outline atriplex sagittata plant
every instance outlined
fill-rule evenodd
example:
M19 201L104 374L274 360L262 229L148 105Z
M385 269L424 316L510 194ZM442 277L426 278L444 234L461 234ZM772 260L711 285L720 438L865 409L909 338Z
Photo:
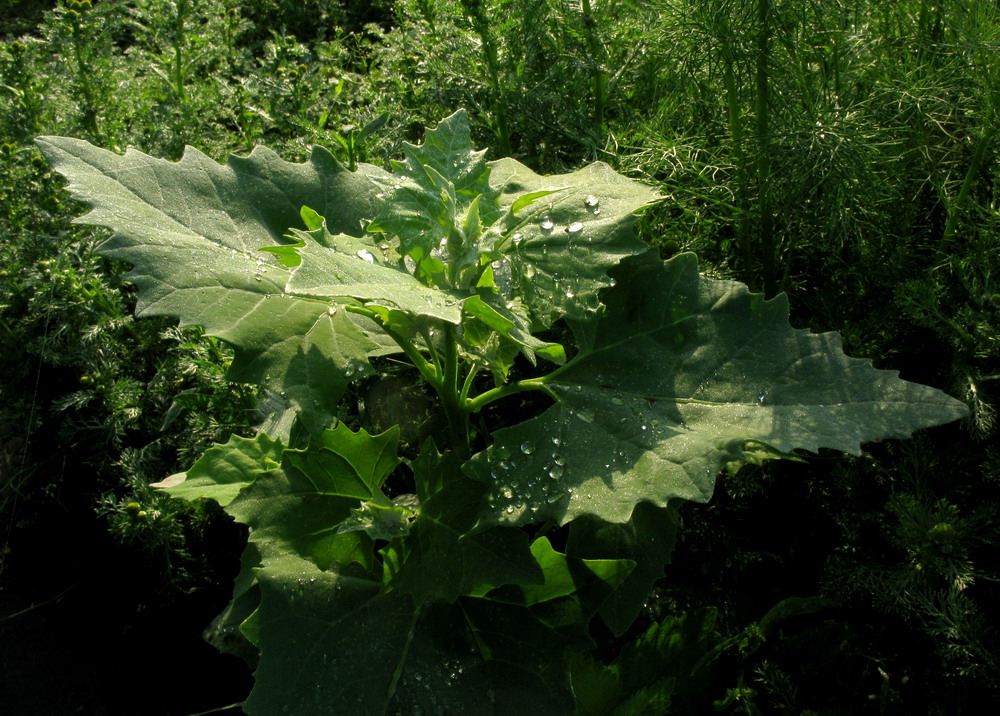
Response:
M244 706L248 714L463 714L574 713L573 658L595 646L587 629L596 617L619 636L635 621L673 546L675 500L708 501L718 472L725 467L826 447L857 454L862 443L954 420L967 413L961 402L842 353L839 336L791 329L784 295L766 301L737 282L703 279L691 253L664 261L630 232L637 212L659 200L655 191L598 163L560 176L540 176L511 158L489 162L472 147L466 114L458 111L386 171L363 163L351 172L320 147L306 164L286 163L264 147L220 165L191 148L177 164L130 151L121 156L75 139L44 137L38 143L77 197L94 208L81 221L115 231L100 253L135 266L127 277L139 288L138 314L175 316L236 347L230 378L260 384L274 409L258 435L211 447L190 469L159 484L177 498L215 500L251 532L232 603L214 626L259 652L255 687ZM404 451L399 424L375 435L361 427L357 395L402 375L434 392L438 428Z

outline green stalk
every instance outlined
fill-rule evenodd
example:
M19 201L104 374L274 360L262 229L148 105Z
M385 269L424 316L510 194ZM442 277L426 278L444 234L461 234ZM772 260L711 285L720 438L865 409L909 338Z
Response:
M343 309L349 312L364 315L378 322L382 329L396 342L420 373L422 378L433 388L438 395L448 423L451 448L463 459L471 455L469 420L470 411L462 396L467 387L460 389L458 379L460 358L456 333L457 329L453 324L445 324L445 336L446 354L442 357L433 357L433 363L426 360L414 344L381 322L377 313L363 306L344 305ZM425 334L425 341L429 340Z
M469 411L466 404L462 401L458 380L460 356L458 348L457 327L451 324L446 324L445 335L446 354L444 358L444 371L443 380L438 392L448 423L452 449L463 459L471 456L469 421Z
M471 456L469 429L469 409L462 396L458 383L459 364L460 358L456 333L457 328L451 324L445 324L445 334L446 355L440 358L434 357L432 363L426 360L414 344L381 322L376 312L361 306L345 305L342 309L374 319L402 350L417 369L421 376L438 394L448 423L451 447L462 459Z
M465 409L470 412L478 412L491 403L514 394L529 391L541 391L549 393L544 378L532 378L501 386L484 392L474 398L467 400L465 404Z
M958 195L954 201L947 208L948 215L942 236L942 252L948 252L947 247L954 237L959 217L959 210L965 203L969 193L986 155L986 151L992 142L997 133L997 126L992 126L980 139L975 149Z
M594 105L594 122L599 132L603 130L607 87L607 74L603 66L605 55L604 49L597 31L597 23L593 14L590 0L582 0L582 7L587 41L592 63L591 78L593 87Z
M472 23L472 27L480 39L490 85L492 110L496 123L498 137L500 145L499 150L502 156L508 156L512 153L509 135L508 121L501 99L501 84L497 48L484 7L484 0L461 0L461 4Z
M340 308L349 312L368 317L378 323L388 336L393 339L417 369L423 379L437 391L441 391L442 377L435 365L427 361L413 343L386 326L380 319L376 312L363 306L344 305Z
M764 295L769 298L775 295L778 291L776 271L776 248L773 235L773 228L769 203L769 189L771 168L770 157L769 112L769 77L768 73L771 27L770 23L772 10L770 0L757 0L757 15L758 25L756 67L756 135L758 147L757 163L758 195L758 237L762 267Z
M747 196L748 186L746 156L743 150L743 121L735 72L733 66L732 47L724 41L721 48L724 68L723 77L725 88L728 120L734 163L741 178L737 183L736 206L738 214L734 229L736 243L742 257L743 269L743 280L752 290L756 287L754 250Z

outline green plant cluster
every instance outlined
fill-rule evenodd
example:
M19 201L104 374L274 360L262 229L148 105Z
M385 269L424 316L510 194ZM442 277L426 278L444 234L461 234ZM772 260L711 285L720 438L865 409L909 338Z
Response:
M1000 292L997 282L997 50L1000 22L993 2L842 0L833 3L508 0L374 3L194 0L19 3L0 19L0 361L0 512L11 559L34 523L53 510L98 512L120 539L149 546L153 559L202 578L168 577L185 589L210 578L197 557L205 516L152 493L147 484L183 469L211 443L251 433L260 405L256 390L221 380L232 357L224 344L162 319L133 320L134 290L117 278L124 267L93 252L106 233L68 223L80 212L30 142L38 134L78 136L115 151L129 146L176 159L189 143L217 158L264 143L289 160L305 159L310 145L324 145L346 165L384 164L458 106L468 107L474 143L516 158L540 173L565 172L599 158L623 174L651 179L666 199L647 215L638 231L665 256L696 250L705 275L738 279L758 290L789 293L793 325L841 332L847 351L964 399L972 416L960 426L936 429L909 443L870 445L862 455L745 467L722 480L712 504L682 508L677 550L645 611L651 629L677 629L697 656L699 679L683 677L698 708L747 713L954 713L997 695L997 487L996 417ZM608 636L599 660L581 666L594 682L632 692L637 661ZM388 388L346 419L375 432L400 419ZM422 411L409 439L414 442L440 418Z

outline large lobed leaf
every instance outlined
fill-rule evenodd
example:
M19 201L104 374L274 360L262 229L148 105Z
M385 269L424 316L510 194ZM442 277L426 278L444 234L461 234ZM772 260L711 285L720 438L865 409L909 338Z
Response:
M316 147L308 163L296 164L283 161L269 149L257 148L247 157L230 157L224 166L190 147L179 162L162 161L130 149L122 156L69 137L41 137L37 144L55 168L67 178L72 196L90 205L93 210L76 221L108 227L115 235L98 249L101 254L134 265L126 277L140 288L136 314L177 316L183 325L202 325L208 333L230 342L237 348L230 379L258 383L286 398L313 432L326 428L348 383L370 373L367 356L385 351L385 342L369 332L374 326L355 321L343 312L330 313L330 304L285 293L288 270L258 250L281 242L290 229L302 226L300 211L304 204L315 209L335 232L361 234L361 220L377 211L370 178L385 174L374 166L362 165L357 173L348 172L325 150Z
M496 432L494 444L465 465L467 473L490 487L481 523L520 525L547 519L563 524L586 514L611 522L625 523L641 500L665 507L672 498L706 502L712 493L717 473L727 464L743 462L759 453L764 456L827 447L858 455L862 441L908 437L914 430L955 420L967 414L965 405L937 390L901 380L895 372L874 369L869 361L845 356L836 333L816 335L790 327L785 296L766 301L737 282L702 279L694 255L684 254L663 263L651 252L612 271L619 284L603 296L608 308L598 323L573 325L581 349L577 356L545 379L556 402L538 417Z

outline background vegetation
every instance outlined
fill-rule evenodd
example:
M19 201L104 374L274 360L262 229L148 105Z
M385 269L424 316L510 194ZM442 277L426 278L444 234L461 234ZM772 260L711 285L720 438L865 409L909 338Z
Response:
M104 147L178 158L188 143L219 159L266 143L287 159L304 159L311 144L325 144L346 162L384 163L459 106L470 110L478 145L551 173L599 160L655 184L667 198L643 223L643 236L667 255L693 249L708 274L736 278L767 294L789 293L795 326L842 333L848 352L966 400L972 419L923 433L911 441L874 444L859 458L826 453L799 462L746 469L726 478L710 505L686 505L674 560L648 606L648 623L687 615L685 654L705 654L674 712L648 704L634 713L957 714L1000 699L1000 452L995 417L1000 371L1000 9L988 0L838 0L810 4L791 0L202 0L0 1L0 655L0 697L18 713L190 713L239 702L250 685L246 667L202 643L199 631L226 603L243 536L220 513L159 497L147 484L185 468L207 444L253 431L257 395L222 379L229 357L225 345L160 319L132 319L133 293L117 266L93 254L104 233L69 223L80 212L31 144L40 133L79 136ZM603 656L612 661L622 645L607 639Z

